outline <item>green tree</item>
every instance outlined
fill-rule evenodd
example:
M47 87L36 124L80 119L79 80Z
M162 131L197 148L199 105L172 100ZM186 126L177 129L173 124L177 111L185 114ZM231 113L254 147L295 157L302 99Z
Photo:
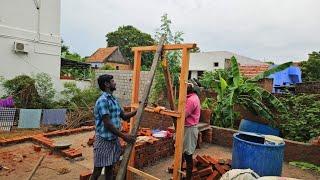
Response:
M69 46L65 45L63 40L61 40L62 45L61 46L61 57L67 59L81 62L85 62L86 58L81 57L81 55L77 53L74 53L69 51Z
M166 35L165 44L179 44L183 42L183 32L179 31L175 32L172 32L171 27L171 20L169 19L167 14L164 14L161 18L161 25L159 29L158 28L155 37L156 41L159 42L162 35ZM168 61L168 65L174 87L178 86L179 82L179 76L181 67L181 59L182 53L179 49L178 51L170 51L166 52L165 56ZM160 63L157 68L155 76L155 80L153 86L151 94L151 102L157 103L159 97L162 92L165 92L166 86L164 86L165 82L164 74L163 71L162 64Z
M231 67L227 71L222 73L218 71L218 78L216 74L211 76L217 78L211 81L216 82L207 86L212 87L217 94L217 104L214 110L214 124L219 126L226 127L234 127L234 120L238 117L238 112L234 111L235 104L241 105L253 113L259 115L268 120L272 121L275 118L271 110L272 109L278 110L280 112L284 111L285 107L277 98L267 91L259 86L256 82L261 79L268 76L273 73L280 71L288 67L292 64L291 62L283 64L271 69L266 71L259 75L250 79L246 79L241 75L239 70L239 66L235 57L231 57Z
M309 56L308 61L303 62L302 65L302 75L303 81L319 81L320 79L320 52L312 52Z
M154 39L149 34L142 32L138 29L130 25L126 25L128 26L120 26L117 30L113 32L109 32L106 36L107 46L109 47L118 46L122 54L129 59L130 62L133 63L134 56L132 51L131 50L132 47L141 46L145 46L154 45L155 43ZM149 53L143 53L142 56L142 69L144 70L150 68L152 63L153 55L150 51Z

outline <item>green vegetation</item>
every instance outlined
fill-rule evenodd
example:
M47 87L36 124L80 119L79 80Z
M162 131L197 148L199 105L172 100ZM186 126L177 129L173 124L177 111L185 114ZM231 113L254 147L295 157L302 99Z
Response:
M146 46L153 45L155 44L155 40L149 34L145 33L134 27L130 25L126 25L128 26L120 26L116 31L107 33L106 35L106 39L108 47L118 46L122 54L129 59L129 60L132 64L134 59L132 50L131 49L132 47L141 46ZM153 55L152 51L147 53L143 53L142 56L142 69L145 70L150 68L152 63Z
M304 170L312 170L320 173L320 166L315 165L310 163L305 162L293 161L294 162L289 162L289 164L293 166L298 167Z
M75 83L71 82L69 82L64 84L64 89L61 93L64 97L59 101L59 105L63 107L67 107L71 110L75 109L80 108L90 109L90 107L93 107L95 102L100 95L100 90L97 88L90 87L82 90L77 87Z
M5 91L5 96L9 96L12 95L15 101L15 106L22 108L50 108L54 106L53 99L55 95L55 92L53 88L53 84L50 76L44 73L36 74L33 78L26 75L21 75L9 80L3 80L2 86L4 87Z
M156 41L159 42L162 35L166 35L165 44L179 44L183 42L183 37L182 39L183 32L179 31L175 32L172 32L171 27L171 20L169 19L167 14L164 14L161 18L161 23L162 23L160 27L157 31L155 37ZM165 55L168 62L168 67L172 80L173 87L177 87L179 84L180 65L181 63L181 51L168 51ZM166 92L165 80L163 70L163 65L162 63L157 66L154 82L151 93L150 102L156 103L157 104L162 102L159 102L159 98L162 93L163 96L163 92Z
M106 64L100 69L105 70L115 70L115 68L108 64Z
M95 87L90 87L82 90L78 88L75 83L68 82L64 84L64 89L61 93L63 97L58 100L55 98L56 92L53 87L52 79L48 74L42 73L32 75L32 77L25 75L21 75L9 80L4 79L1 81L5 91L5 97L9 96L13 96L15 102L15 106L19 108L66 108L69 110L73 110L77 108L84 108L88 110L93 107L96 100L100 94L100 90Z
M267 91L259 86L256 82L261 79L268 76L274 72L280 71L290 66L292 63L286 63L271 69L251 79L246 79L241 75L239 70L239 66L235 57L231 57L231 68L226 70L222 70L214 72L208 72L204 74L200 80L201 83L208 88L212 88L217 94L217 103L214 109L213 121L214 125L225 127L234 127L234 120L238 117L239 113L234 110L235 105L240 105L252 112L253 114L262 116L264 118L272 122L273 122L274 118L274 113L270 110L285 111L285 107L277 98Z
M68 46L64 44L63 40L60 42L62 42L61 51L61 57L66 59L71 60L82 62L85 62L86 60L86 58L81 57L78 53L74 53L69 51L69 47Z
M282 133L285 138L297 141L306 142L315 137L320 136L320 95L308 95L304 94L298 95L292 95L288 94L287 96L280 98L281 102L288 107L289 110L279 115L280 125L280 129Z
M319 81L320 79L320 52L312 52L309 56L308 61L302 62L302 75L303 81Z

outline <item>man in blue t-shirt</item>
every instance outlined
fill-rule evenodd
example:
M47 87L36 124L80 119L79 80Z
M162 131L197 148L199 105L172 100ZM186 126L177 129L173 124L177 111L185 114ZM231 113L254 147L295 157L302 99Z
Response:
M113 179L113 165L119 160L121 152L121 148L118 136L124 139L128 143L135 143L135 137L131 135L122 133L121 130L121 122L120 117L124 120L128 120L135 115L137 111L135 111L128 113L124 113L117 100L112 94L116 89L116 84L113 79L113 76L105 74L98 77L98 83L99 87L103 92L101 96L97 99L94 110L95 123L96 127L95 133L94 152L94 170L91 179L97 180L101 173L102 168L105 167L105 173L106 179Z

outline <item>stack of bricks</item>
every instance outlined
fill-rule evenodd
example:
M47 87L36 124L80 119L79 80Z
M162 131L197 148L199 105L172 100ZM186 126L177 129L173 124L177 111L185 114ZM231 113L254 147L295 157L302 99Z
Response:
M197 155L195 159L193 159L193 164L194 166L192 172L193 178L191 179L196 180L206 179L209 180L216 180L220 179L221 176L231 169L231 160L229 159L223 160L225 159L216 159L210 156L206 155L201 156ZM185 175L186 171L186 166L185 162L184 162L181 168ZM172 166L168 168L168 172L171 173L173 172L173 164Z
M155 164L157 162L161 159L170 156L174 154L174 142L173 138L165 138L153 141L152 145L151 143L145 143L137 144L135 147L135 166L136 168L140 168Z

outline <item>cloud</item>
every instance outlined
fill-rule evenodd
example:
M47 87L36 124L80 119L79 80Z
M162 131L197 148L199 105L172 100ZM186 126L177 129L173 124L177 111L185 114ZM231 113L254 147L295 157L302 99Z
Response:
M262 60L272 60L276 62L282 62L290 60L304 60L311 51L319 51L320 38L317 37L320 30L320 12L318 9L320 1L316 0L261 0L257 1L251 0L151 0L139 0L135 1L125 0L119 0L115 1L107 0L61 0L61 33L65 43L71 46L71 50L78 52L83 56L91 55L97 48L106 46L105 34L115 30L122 25L132 25L144 32L154 35L155 30L160 26L160 16L167 12L173 23L171 28L175 31L180 30L185 33L184 38L186 42L196 42L202 51L226 50L235 52L250 57Z

